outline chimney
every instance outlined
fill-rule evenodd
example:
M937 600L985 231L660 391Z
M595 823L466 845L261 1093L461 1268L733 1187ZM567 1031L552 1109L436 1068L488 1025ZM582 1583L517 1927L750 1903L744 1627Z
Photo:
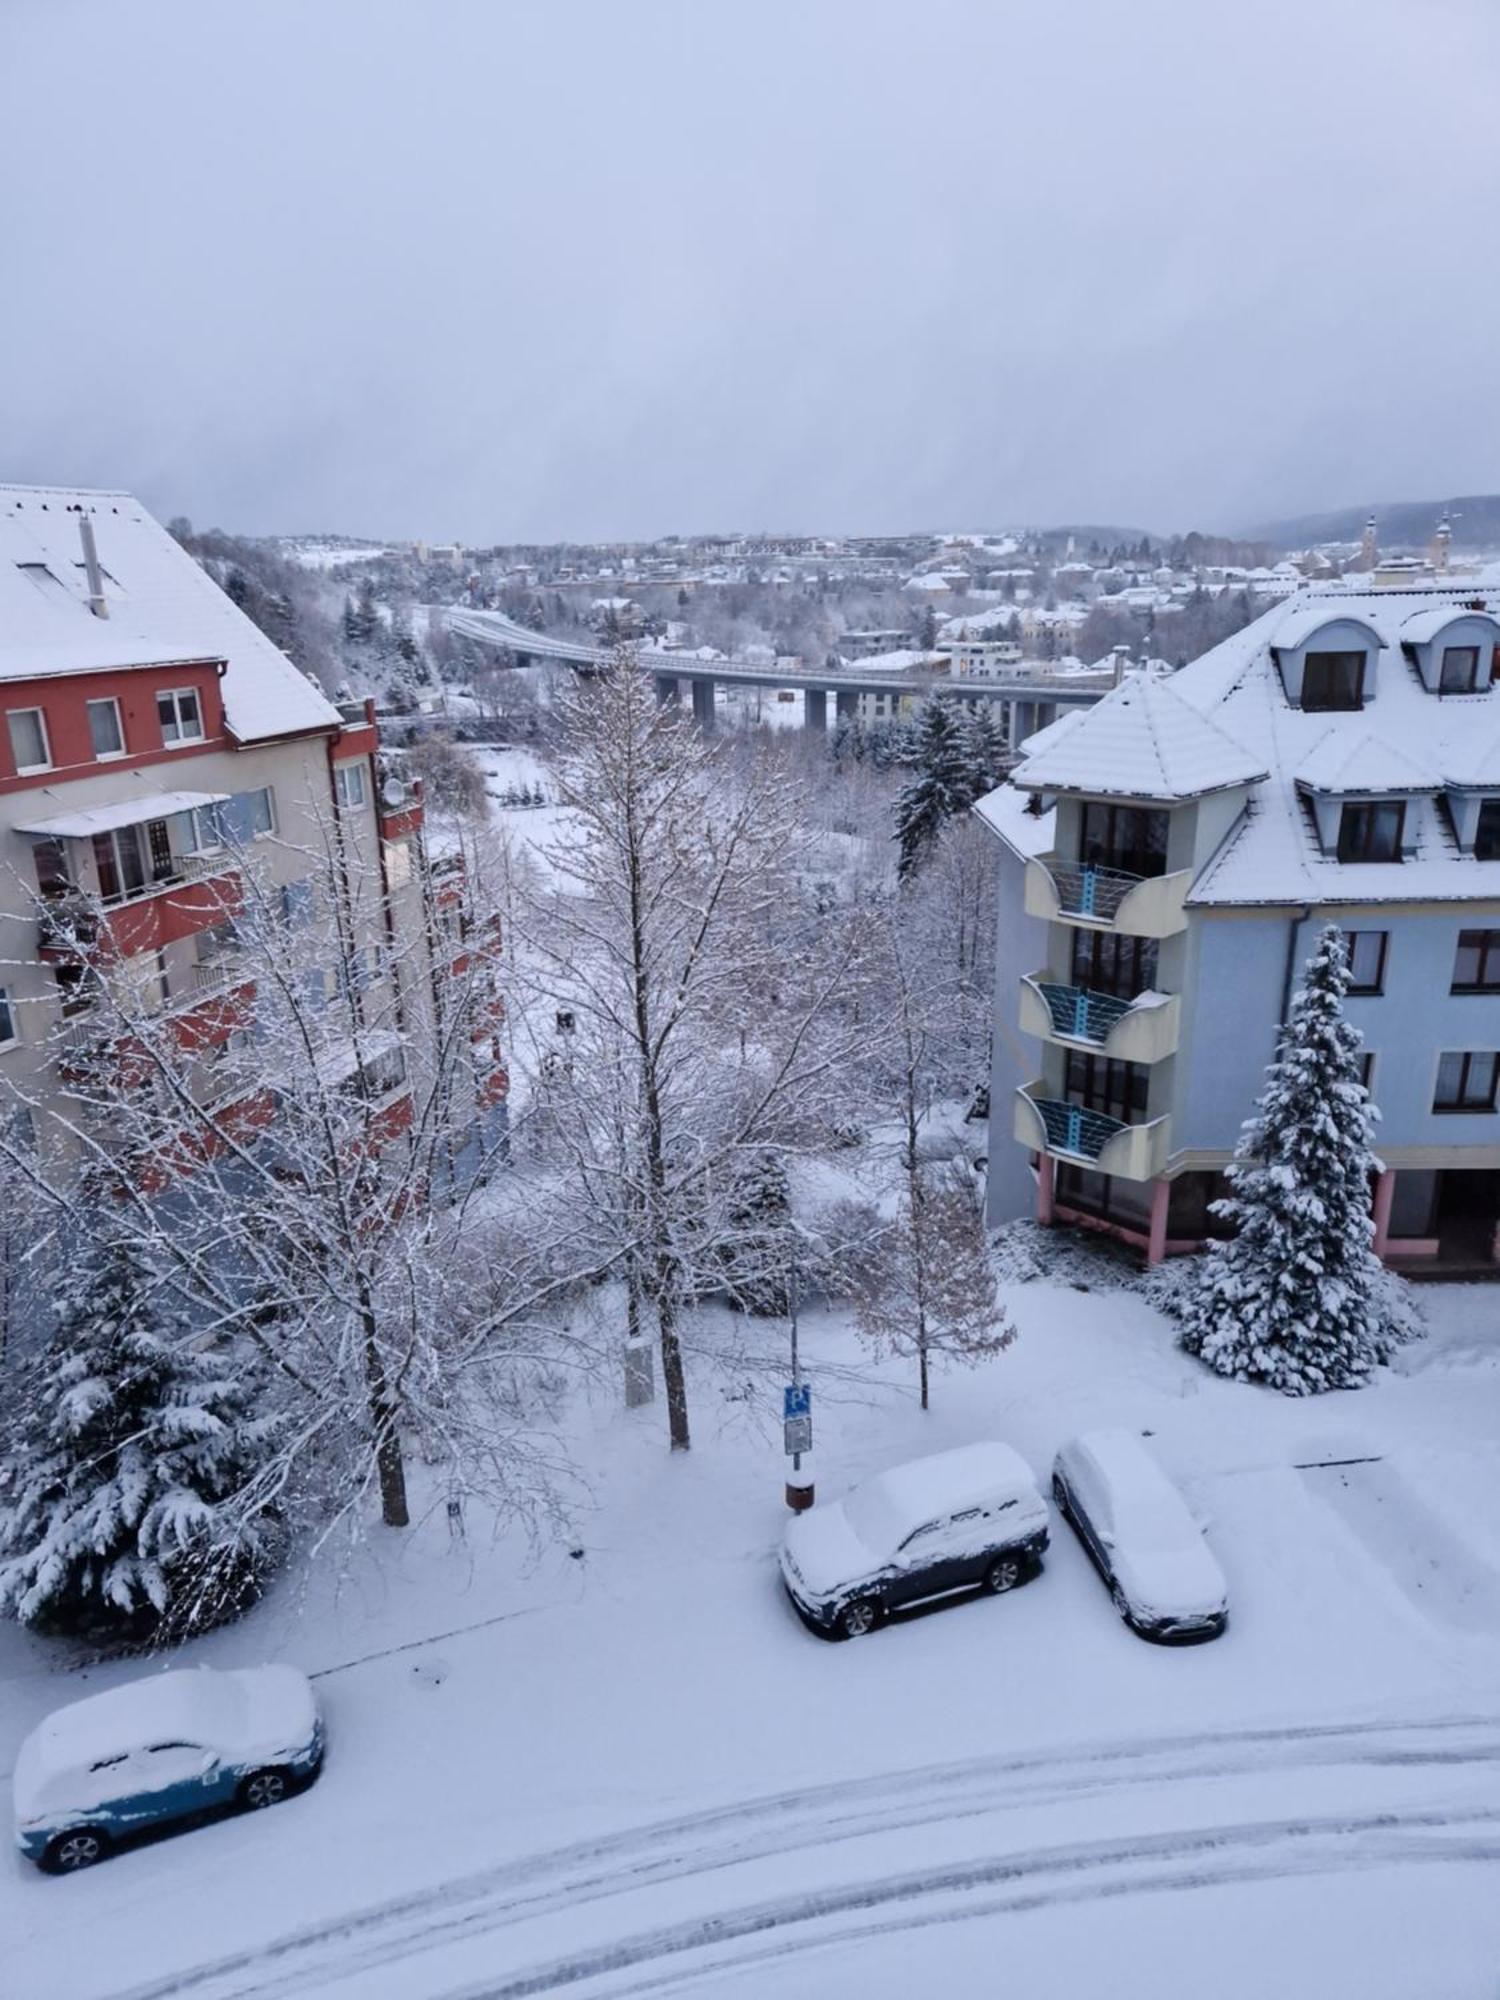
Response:
M91 517L80 511L79 529L89 590L89 610L98 618L108 618L109 612L103 586L103 577L99 562Z

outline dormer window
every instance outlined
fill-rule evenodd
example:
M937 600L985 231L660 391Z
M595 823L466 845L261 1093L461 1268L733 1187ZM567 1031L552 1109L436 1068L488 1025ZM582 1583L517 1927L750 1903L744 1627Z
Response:
M1469 693L1476 691L1479 685L1479 671L1480 651L1477 646L1444 647L1441 657L1439 691L1444 694Z
M1474 846L1475 859L1484 861L1500 859L1500 799L1487 799L1480 806L1475 827Z
M1304 658L1301 705L1305 711L1355 711L1362 708L1365 653L1358 651L1310 652Z
M1340 862L1401 862L1405 804L1401 801L1344 804L1340 820L1337 854Z

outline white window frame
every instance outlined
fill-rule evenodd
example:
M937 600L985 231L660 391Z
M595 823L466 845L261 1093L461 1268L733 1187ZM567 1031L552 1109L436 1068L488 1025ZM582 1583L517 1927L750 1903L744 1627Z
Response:
M155 695L158 717L162 730L164 747L171 749L204 742L206 737L202 697L198 689L191 687L157 689ZM184 698L191 700L197 711L197 731L190 735L184 732L181 705ZM166 701L172 702L175 735L168 735L166 722L160 718L161 704Z
M85 706L89 722L91 745L95 761L112 761L125 757L127 752L121 707L117 698L105 697L86 700ZM106 708L113 712L118 747L113 750L101 751L93 744L93 711Z
M8 732L10 736L10 745L18 777L54 768L45 708L37 707L6 711ZM12 726L14 719L23 716L35 717L41 735L44 758L42 763L22 764L16 751Z
M348 811L363 808L367 802L367 788L365 778L365 764L363 759L352 759L334 764L334 783L336 803L341 810ZM357 792L351 781L357 777Z
M17 1045L20 1039L18 1031L15 1006L6 987L0 986L0 1050L7 1050Z

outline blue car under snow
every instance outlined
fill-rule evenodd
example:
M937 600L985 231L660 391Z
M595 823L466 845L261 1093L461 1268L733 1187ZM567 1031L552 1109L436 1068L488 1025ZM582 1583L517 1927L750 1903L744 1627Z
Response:
M318 1774L323 1754L323 1727L307 1676L286 1665L231 1671L200 1669L166 1671L69 1705L48 1716L23 1742L13 1781L17 1841L23 1853L51 1872L71 1872L104 1858L116 1844L148 1829L228 1807L257 1808L277 1803Z

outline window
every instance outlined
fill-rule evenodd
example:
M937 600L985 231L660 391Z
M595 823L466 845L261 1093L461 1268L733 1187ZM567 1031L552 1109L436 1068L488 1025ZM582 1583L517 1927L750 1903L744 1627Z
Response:
M1337 855L1340 862L1400 862L1405 805L1397 802L1344 805L1341 817Z
M1365 654L1359 651L1343 652L1309 652L1304 658L1301 707L1307 711L1347 711L1361 709Z
M12 751L18 774L50 768L51 760L44 714L41 709L25 709L9 712L7 717Z
M49 901L67 897L74 892L74 884L69 873L66 850L62 841L55 838L44 838L33 842L33 858L40 897Z
M1366 1050L1360 1055L1360 1081L1367 1093L1372 1091L1375 1060L1375 1052Z
M345 809L357 808L365 804L365 770L362 762L347 762L334 766L335 792L338 805Z
M1158 954L1156 941L1080 929L1073 935L1071 964L1072 984L1128 1000L1155 986Z
M1494 1110L1500 1073L1500 1055L1495 1052L1445 1052L1440 1056L1433 1107L1434 1112L1488 1112Z
M1500 992L1500 930L1460 930L1450 991L1456 994L1469 993Z
M1441 657L1439 689L1441 693L1465 693L1475 691L1478 682L1479 666L1479 647L1445 647Z
M411 842L403 838L386 843L386 873L388 885L394 889L408 884L412 878Z
M159 692L156 698L158 715L165 745L204 740L204 730L198 693L191 688Z
M308 878L283 884L280 890L280 910L282 921L290 927L301 927L310 920L313 910L313 883Z
M1147 1108L1149 1073L1145 1066L1070 1051L1066 1063L1064 1096L1069 1103L1100 1112L1123 1122L1144 1116Z
M13 1011L7 991L0 987L0 1047L8 1046L18 1039Z
M1080 857L1086 866L1112 868L1143 877L1158 877L1166 872L1169 817L1166 811L1136 807L1085 803L1082 814Z
M168 825L165 819L147 821L144 827L128 826L91 836L101 899L108 903L141 893L148 886L175 879L178 869L170 844Z
M1479 860L1489 860L1500 859L1500 800L1485 800L1480 807L1476 827L1474 848L1475 858Z
M92 744L95 756L102 759L122 755L125 749L119 705L113 698L93 700L86 703Z
M1353 931L1342 933L1350 972L1349 994L1353 996L1382 994L1383 982L1389 933L1382 931Z

